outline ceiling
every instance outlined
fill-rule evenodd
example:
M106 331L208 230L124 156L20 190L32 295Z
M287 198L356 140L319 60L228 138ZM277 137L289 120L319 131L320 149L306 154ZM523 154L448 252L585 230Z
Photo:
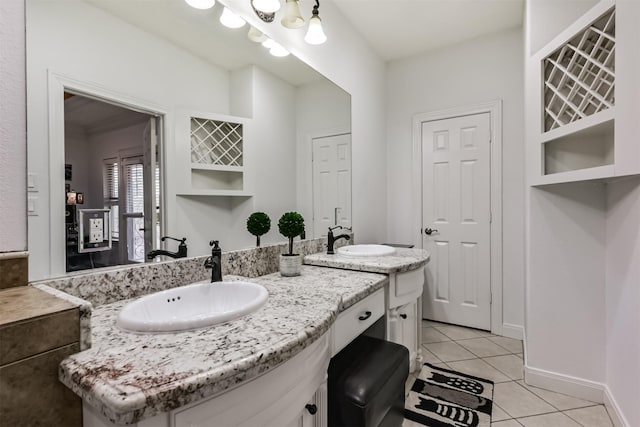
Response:
M82 96L65 94L65 128L78 128L88 133L98 133L126 127L149 121L150 116L146 114L138 112Z
M522 26L524 5L524 0L332 0L340 10L385 61L390 61L400 59L458 43L488 34Z

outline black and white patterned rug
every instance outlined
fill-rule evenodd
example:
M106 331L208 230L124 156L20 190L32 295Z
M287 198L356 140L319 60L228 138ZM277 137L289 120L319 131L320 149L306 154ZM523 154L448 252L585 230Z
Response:
M491 381L435 366L425 363L411 389L405 403L405 421L402 427L416 427L420 426L439 427L490 427L494 383Z

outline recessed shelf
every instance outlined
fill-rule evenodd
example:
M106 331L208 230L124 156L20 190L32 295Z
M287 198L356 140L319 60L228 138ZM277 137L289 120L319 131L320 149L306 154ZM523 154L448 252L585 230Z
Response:
M605 181L610 179L614 174L614 165L606 165L602 166L570 171L541 176L531 183L532 186L540 186L564 183L586 181L591 181L595 180L600 181Z
M186 192L180 192L175 195L183 197L197 196L222 197L222 196L237 197L253 197L253 194L240 190L209 190L204 189L200 190L193 190Z
M542 147L543 159L543 176L585 169L590 169L614 164L614 121L612 119L576 132L566 134L556 139L545 142Z
M229 166L219 165L205 164L191 163L191 170L201 170L220 171L227 172L244 173L244 166Z

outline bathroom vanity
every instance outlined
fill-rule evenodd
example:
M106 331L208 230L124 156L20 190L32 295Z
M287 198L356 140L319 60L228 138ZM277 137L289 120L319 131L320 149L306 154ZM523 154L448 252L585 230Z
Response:
M417 275L428 260L428 254L422 250L403 255L404 261L395 260L394 267L378 267L380 272L356 271L355 264L350 269L305 265L299 277L281 277L279 273L259 275L264 259L252 258L254 262L245 263L244 255L223 254L223 271L238 273L238 266L245 265L245 277L225 275L225 280L247 280L264 286L270 294L266 304L256 312L235 320L196 330L161 334L138 334L121 331L116 325L116 318L122 307L135 298L119 299L105 291L92 311L91 330L92 347L87 350L66 358L60 365L60 380L83 399L84 426L138 425L143 426L267 425L280 426L327 426L327 408L326 373L330 358L387 313L387 326L397 321L388 319L404 314L406 281L413 274ZM163 283L165 288L177 285L158 274L157 268L167 268L173 272L192 271L188 266L201 264L198 258L155 265L156 282ZM88 292L88 281L76 278L58 286L73 292ZM123 270L110 273L113 277L130 278L138 274ZM388 332L389 338L396 337L404 331L397 328ZM268 248L260 248L263 254L273 252ZM106 279L99 279L104 290Z
M420 367L422 363L420 340L421 333L420 324L422 317L420 300L423 290L425 273L424 268L429 259L429 253L423 249L397 248L393 253L382 256L352 256L340 255L340 249L336 255L318 253L306 256L304 260L305 264L358 271L381 273L389 276L389 284L385 288L386 332L388 340L403 345L409 349L410 355L410 370L413 371ZM364 245L385 248L385 245ZM347 249L352 246L346 246L342 249Z

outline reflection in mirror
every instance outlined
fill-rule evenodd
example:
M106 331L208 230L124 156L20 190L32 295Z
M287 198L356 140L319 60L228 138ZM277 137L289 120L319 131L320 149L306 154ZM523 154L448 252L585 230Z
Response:
M223 27L219 22L222 4L203 12L189 7L183 0L145 1L79 0L26 0L27 28L27 65L28 171L38 183L29 196L38 208L29 217L30 280L59 276L75 270L147 261L149 252L178 254L178 243L171 240L159 241L164 234L185 240L189 257L208 254L210 240L219 240L224 251L253 247L256 241L246 228L246 218L255 211L266 212L274 225L285 211L299 211L306 220L306 238L321 237L329 224L351 225L351 202L350 95L291 55L281 58L272 57L268 50L248 39L249 25L237 30ZM83 236L78 236L78 209L109 209L112 218L108 227L104 221L87 221ZM284 241L274 228L261 238L263 245ZM113 249L81 253L79 239L85 247L101 248L110 236ZM65 165L70 165L70 180L64 176ZM225 142L233 133L236 139L231 146ZM67 197L67 185L70 198L75 192L75 206ZM153 260L168 259L161 254Z
M157 151L157 140L156 123L160 118L80 95L64 92L64 131L66 204L65 208L66 272L143 262L160 234L160 178Z

